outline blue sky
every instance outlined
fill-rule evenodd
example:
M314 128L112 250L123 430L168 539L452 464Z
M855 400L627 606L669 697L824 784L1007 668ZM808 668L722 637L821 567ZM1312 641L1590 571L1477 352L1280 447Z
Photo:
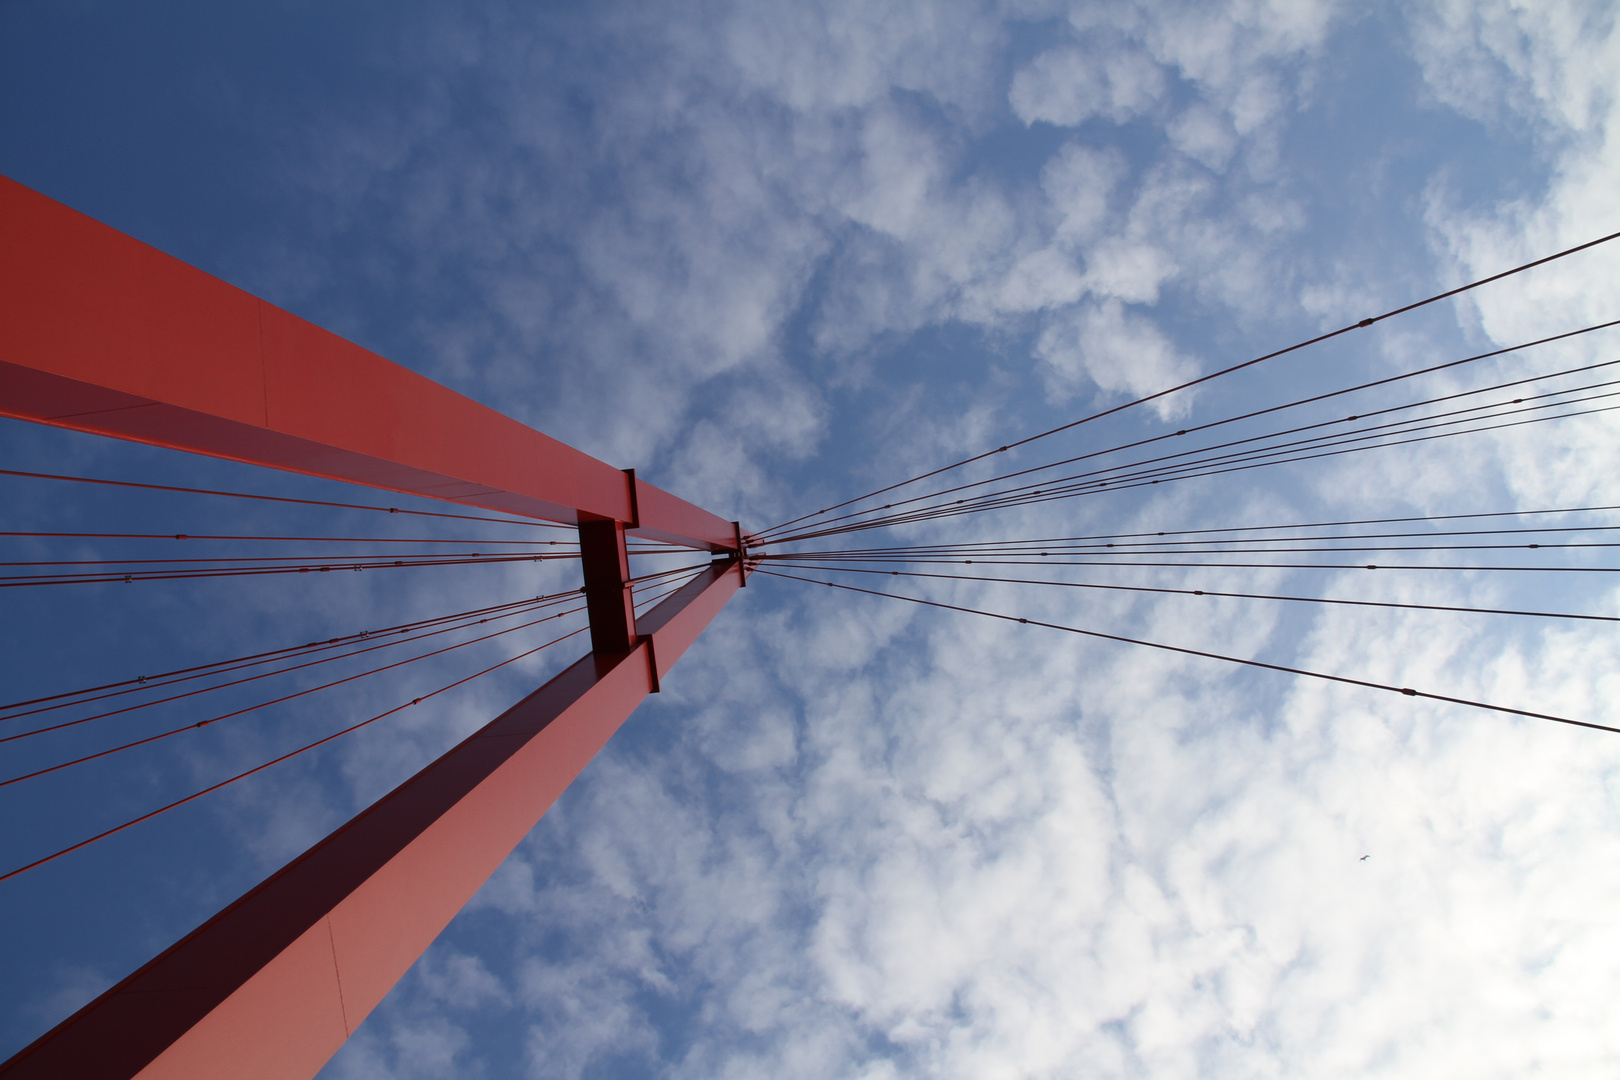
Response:
M0 172L753 529L767 525L1619 228L1615 8L1579 3L1008 5L65 4L0 5ZM1620 949L1620 742L1613 737L1249 671L757 577L322 1075L329 1077L1134 1077L1611 1075L1620 1049L1608 1012ZM400 718L1 886L0 1041L18 1049L499 710L578 650L568 643ZM1603 625L933 581L912 595L1618 724L1615 634ZM1617 425L1608 415L918 526L896 539L927 542L1614 504ZM1 629L8 700L569 587L565 567L426 570L337 581L13 590ZM1606 248L1017 452L1022 466L1616 317L1618 255ZM0 791L7 867L471 670L455 656L99 765ZM1607 575L1301 573L1206 569L1118 572L1117 583L1620 614ZM4 481L8 530L358 534L370 517ZM389 498L5 421L0 466L366 503ZM1597 336L1422 383L1423 397L1611 357L1613 340ZM389 535L468 536L427 518ZM478 656L521 652L513 634Z

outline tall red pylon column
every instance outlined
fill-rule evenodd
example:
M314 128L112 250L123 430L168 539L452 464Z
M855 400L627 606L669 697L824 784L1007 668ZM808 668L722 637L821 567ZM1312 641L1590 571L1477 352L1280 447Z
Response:
M745 536L737 526L468 399L0 176L0 415L579 526L593 651L0 1067L0 1079L303 1080L322 1067L673 665L745 579ZM630 603L625 538L636 537L707 550L721 558L639 619Z

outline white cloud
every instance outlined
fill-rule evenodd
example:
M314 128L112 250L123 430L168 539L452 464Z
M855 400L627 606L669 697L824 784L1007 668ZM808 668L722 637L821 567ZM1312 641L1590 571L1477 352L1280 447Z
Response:
M490 972L480 958L447 950L432 950L413 970L413 976L421 981L428 994L435 1000L455 1009L496 1008L510 1003L511 996L506 986Z
M1156 110L1167 93L1167 81L1163 71L1146 52L1126 42L1098 42L1088 50L1066 47L1044 52L1014 76L1009 98L1013 111L1026 125L1042 121L1060 126L1075 127L1096 116L1118 125Z
M998 286L993 301L995 310L1006 313L1038 310L1072 304L1080 299L1087 290L1088 279L1064 252L1048 246L1019 259Z
M1131 304L1152 304L1158 302L1160 285L1173 276L1179 268L1167 253L1147 242L1129 240L1120 235L1100 242L1089 251L1086 281L1094 293Z
M1526 133L1532 141L1549 147L1544 192L1476 207L1461 207L1443 186L1434 186L1426 216L1443 256L1454 261L1461 279L1479 278L1620 229L1612 195L1613 179L1620 167L1620 140L1613 135L1616 100L1613 72L1620 61L1620 35L1614 20L1578 3L1529 6L1501 3L1471 9L1460 5L1441 6L1415 25L1414 42L1427 82L1447 104L1508 134ZM1489 286L1470 294L1461 306L1493 342L1510 344L1613 319L1612 295L1592 285L1620 274L1620 242L1612 242L1513 279L1511 287ZM1613 475L1620 424L1609 415L1506 433L1513 466L1504 473L1515 495L1530 504L1581 505L1594 498L1606 501L1607 477ZM1608 358L1609 335L1601 335L1503 365L1518 376L1545 369L1555 356L1566 366Z
M669 679L660 707L638 723L681 720L656 757L611 748L478 898L474 910L512 945L472 960L466 938L441 947L413 992L445 1009L509 1007L521 1016L534 1075L581 1076L614 1055L655 1062L669 1076L1599 1075L1619 1050L1600 1010L1615 940L1592 912L1613 907L1616 755L1606 741L1428 703L1213 665L760 578ZM640 28L662 60L621 96L606 95L592 158L623 196L574 207L523 185L521 200L550 207L551 218L516 229L506 250L522 265L541 238L568 249L583 285L563 299L495 258L514 386L529 378L533 349L562 340L572 350L569 400L598 398L609 388L615 412L565 418L617 455L661 457L684 490L736 506L793 501L773 492L779 464L824 453L837 390L870 387L884 337L958 321L1035 340L1021 374L1043 378L1055 403L1095 390L1108 401L1165 389L1201 370L1164 329L1178 304L1225 325L1359 313L1384 265L1336 264L1312 278L1313 206L1300 192L1282 139L1335 25L1329 4L1238 4L1074 15L1075 38L1047 49L996 86L1003 30L977 9L744 9L717 16L714 38L660 24ZM1616 659L1609 634L1503 628L1415 614L1299 610L1183 596L1163 601L935 583L919 593L1234 654L1593 717L1613 714ZM1528 14L1478 16L1492 67L1458 61L1443 72L1458 25L1445 8L1419 48L1438 96L1458 109L1480 79L1519 79L1501 109L1569 128L1549 199L1462 218L1437 191L1427 219L1466 273L1541 252L1606 211L1604 45L1571 44L1566 13L1526 46L1491 45L1528 32ZM1438 454L1345 462L1294 494L1169 492L1117 525L1115 503L1026 518L1053 536L1092 523L1149 528L1149 521L1306 518L1317 502L1430 507L1466 488L1579 500L1597 487L1610 435L1505 437ZM895 401L874 425L902 448L894 468L992 444L1007 415L990 403L926 426ZM972 160L971 145L1005 107L1022 123L1091 124L1030 172L1009 180ZM1595 303L1582 280L1540 278L1517 302L1491 301L1479 324L1498 341ZM1338 595L1454 603L1478 595L1476 583L1340 578ZM1197 580L1230 589L1305 587L1280 571L1206 571ZM693 1008L678 1050L662 1043L648 1001ZM509 87L511 117L544 128L545 105L520 81ZM784 326L801 318L817 363L802 369L784 346ZM1159 124L1141 146L1090 138L1102 125ZM387 140L363 153L374 169L392 169L405 151ZM488 339L467 331L469 370L490 364ZM442 1030L426 1061L468 1051ZM1393 341L1388 356L1433 348L1433 339ZM383 1060L374 1034L353 1060ZM1136 580L1175 584L1182 576L1144 570ZM1191 399L1164 402L1160 418L1177 416Z
M469 1018L512 1026L534 1076L584 1076L619 1058L674 1076L993 1076L1602 1075L1620 1051L1604 1010L1616 935L1599 916L1615 902L1617 752L1605 737L1061 635L756 577L636 720L657 735L614 742L332 1068L334 1075L498 1075ZM1411 242L1396 253L1324 252L1323 219L1359 206L1341 176L1314 183L1283 137L1312 95L1337 23L1329 4L1244 3L1074 11L1071 36L1010 71L1010 29L979 6L743 5L670 15L623 11L568 38L536 16L446 35L429 75L489 106L477 140L439 90L381 120L333 122L353 140L314 156L304 180L333 236L367 236L378 282L425 297L449 280L480 301L420 318L440 373L619 463L659 469L680 492L739 516L805 509L787 469L825 458L849 476L904 474L997 442L1048 414L1018 395L1044 382L1050 405L1141 396L1197 375L1206 360L1347 311L1368 314L1393 261L1436 252L1465 277L1587 238L1612 208L1613 34L1577 7L1443 7L1421 17L1414 48L1438 101L1507 145L1533 126L1547 190L1461 209L1437 185L1419 222L1401 205L1378 222ZM1618 654L1607 630L1526 628L1454 617L930 582L918 595L1585 717L1614 717ZM1549 505L1595 498L1619 469L1613 424L1593 421L1346 461L1321 471L1030 510L1017 520L1034 535L1345 515L1367 506L1452 511L1467 497ZM271 859L498 707L516 679L358 741L325 782L301 778L235 807L240 835ZM1508 342L1605 314L1608 252L1463 304L1465 331ZM956 413L918 404L947 375L889 376L896 341L965 325L991 340L973 398ZM1331 578L1336 596L1444 603L1544 591L1613 612L1613 591L1380 575ZM1327 361L1231 393L1283 396L1315 379L1390 366L1456 343L1455 326L1378 336L1382 355L1311 353ZM1235 568L1108 579L1249 590L1318 587L1303 575ZM1043 122L1074 128L1061 144L980 142ZM424 590L381 600L430 611L448 595ZM302 263L284 270L315 294L324 279ZM1200 404L1189 395L1160 403L1161 421ZM951 521L917 530L929 540L962 536ZM384 259L381 234L413 254Z
M1236 133L1230 120L1204 102L1195 102L1170 121L1166 128L1166 132L1175 148L1210 168L1218 171L1224 168L1237 148Z
M1062 219L1054 234L1059 238L1073 242L1088 240L1107 219L1113 192L1128 173L1128 165L1123 154L1116 149L1100 149L1073 142L1065 144L1042 168L1041 181L1043 190Z
M1601 126L1603 115L1613 108L1612 65L1614 13L1600 6L1575 3L1530 4L1511 0L1494 0L1488 3L1441 2L1414 14L1411 38L1431 90L1450 109L1487 122L1517 126L1556 145L1571 131L1591 131Z
M1061 401L1071 397L1089 382L1107 393L1142 397L1188 380L1197 374L1197 366L1144 316L1125 307L1117 298L1077 310L1068 319L1050 324L1036 345L1036 354L1049 367L1049 393ZM1153 406L1162 418L1183 415L1190 406L1191 393L1163 398Z
M1212 104L1227 111L1238 134L1246 137L1271 120L1293 100L1302 65L1316 56L1334 23L1336 5L1318 0L1234 0L1224 4L1188 4L1156 7L1150 16L1132 12L1138 32L1157 61L1197 86ZM1083 24L1097 17L1090 8L1077 8L1070 18Z
M725 12L722 22L727 54L745 86L802 114L863 107L888 98L896 88L921 92L970 114L982 112L990 95L994 66L990 61L1006 33L1000 21L980 5L917 5L892 3L836 3L820 5L742 3Z
M822 591L770 614L756 634L718 626L667 691L707 706L663 763L606 758L538 838L480 896L483 909L522 916L517 932L563 931L583 943L564 959L523 958L516 982L536 1075L580 1076L609 1055L658 1055L658 1035L637 997L685 992L702 998L702 1021L671 1075L1137 1075L1444 1074L1463 1062L1471 1076L1514 1075L1553 1062L1567 1075L1597 1075L1618 1049L1589 1002L1601 998L1613 936L1586 915L1612 901L1613 831L1574 823L1606 821L1616 758L1606 747L1519 722L1469 718L1405 699L1228 677L1206 664L939 618ZM844 307L828 307L819 343L831 351L965 312L983 321L1055 307L1036 344L1054 395L1151 393L1198 371L1144 311L1177 276L1224 271L1209 295L1243 308L1264 292L1265 232L1299 227L1286 208L1220 206L1207 179L1163 165L1111 215L1126 169L1115 155L1070 149L1042 175L1060 225L1033 231L998 191L954 186L946 142L885 105L863 118L828 206L869 233L838 266ZM669 379L677 392L742 366L761 378L728 396L724 422L683 420L633 447L671 440L682 480L725 499L725 474L744 495L767 487L770 473L706 468L761 441L802 456L821 430L823 401L777 369L771 338L811 260L776 278L770 251L740 277L684 279L683 258L704 250L713 208L679 204L661 256L656 216L613 223L589 267L635 324L657 326L690 301L690 322L670 321L676 339L717 350ZM1559 708L1594 716L1616 697L1580 673L1613 670L1617 656L1602 634L1574 632L1520 640L1401 616L1373 620L1327 615L1305 633L1299 663L1509 701L1561 686ZM1040 602L1073 622L1143 625L1144 635L1246 655L1294 644L1276 614L1229 606L1063 600ZM1208 57L1201 77L1229 91L1229 111L1175 137L1189 156L1236 154L1207 131L1251 133L1282 108L1276 81L1215 71ZM425 993L446 1002L505 1001L498 978L451 957L424 977ZM819 87L802 66L781 91L790 102L869 100L873 90ZM467 1047L443 1026L423 1029L421 1060L438 1068ZM705 330L697 301L714 295L743 308L736 321ZM537 883L539 862L562 864L576 879ZM1360 470L1360 489L1378 495L1389 474ZM746 646L758 672L730 675Z
M614 894L636 902L612 915L608 941L658 940L717 990L679 1075L806 1074L881 1068L899 1075L1228 1075L1445 1071L1465 1044L1472 1073L1503 1077L1552 1061L1572 1075L1598 1075L1617 1048L1583 997L1602 985L1611 934L1588 916L1620 883L1590 870L1616 842L1579 824L1606 805L1617 753L1578 734L1318 684L1272 682L1282 708L1267 722L1252 707L1250 690L1207 663L1088 645L1027 627L987 628L965 616L919 619L927 652L861 642L844 648L851 610L806 595L808 623L794 640L723 632L716 653L764 647L796 661L776 670L802 683L804 788L780 784L780 754L742 800L695 818L691 795L647 788L644 766L603 777L555 839L582 852ZM1298 658L1303 665L1507 700L1524 700L1517 647L1446 618L1354 614L1321 618ZM579 979L614 980L640 962L616 950L559 970L544 1000L588 1006L613 1033L556 1049L607 1045L635 1028L624 984L606 999ZM1191 622L1149 604L1154 636L1248 655L1279 629L1242 606ZM1526 653L1537 686L1580 685L1579 670L1613 670L1613 645L1602 632L1567 631ZM684 770L725 749L730 723L718 722L681 752ZM728 666L713 658L684 689L721 705L738 698L710 677ZM1555 704L1588 715L1612 706L1578 695ZM738 703L775 695L756 681ZM864 1049L875 1038L894 1048L875 1059ZM1085 620L1089 603L1056 603Z
M485 1070L478 1065L468 1066L464 1052L469 1048L470 1040L465 1030L439 1017L417 1017L413 1024L394 1026L384 1038L373 1029L364 1029L349 1040L344 1050L322 1074L340 1080L440 1080L484 1074Z

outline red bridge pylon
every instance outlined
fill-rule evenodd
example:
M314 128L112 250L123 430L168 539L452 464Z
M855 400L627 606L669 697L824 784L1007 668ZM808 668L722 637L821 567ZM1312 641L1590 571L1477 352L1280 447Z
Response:
M519 423L5 178L0 177L0 415L578 526L593 651L1 1066L4 1080L308 1078L319 1070L458 912L744 583L747 538L740 527ZM626 537L707 550L722 558L638 619L630 598Z

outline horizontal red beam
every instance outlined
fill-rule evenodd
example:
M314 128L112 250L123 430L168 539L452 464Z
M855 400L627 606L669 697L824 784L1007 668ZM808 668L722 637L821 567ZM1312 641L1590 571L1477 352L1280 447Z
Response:
M639 620L644 634L628 652L583 658L0 1067L2 1080L217 1080L222 1077L306 1080L319 1070L485 881L654 686L652 662L665 672L742 583L738 562L718 562Z
M736 547L731 523L450 390L6 178L0 176L0 415L569 524L594 518L636 523L633 535L725 552Z

